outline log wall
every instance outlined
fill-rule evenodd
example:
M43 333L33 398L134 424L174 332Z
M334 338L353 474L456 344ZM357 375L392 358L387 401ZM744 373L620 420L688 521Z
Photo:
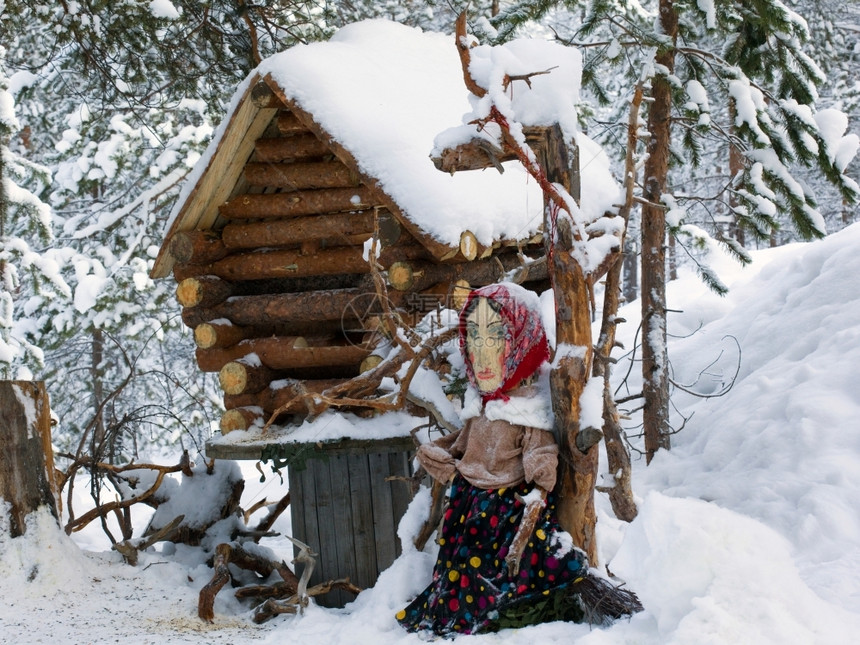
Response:
M194 331L199 367L218 374L226 395L222 433L263 423L287 398L291 388L270 385L295 380L328 381L353 377L372 364L367 360L380 337L377 318L382 311L367 262L363 257L364 244L377 230L383 248L377 262L389 278L389 306L400 310L406 320L413 320L442 303L455 307L469 288L494 282L522 264L522 249L504 245L480 246L468 230L445 262L438 262L427 248L427 239L413 237L414 225L406 226L385 207L385 199L373 181L365 183L353 164L342 162L344 151L321 134L304 113L298 115L271 97L266 104L272 119L252 143L245 143L243 149L251 150L238 181L223 202L212 228L178 232L169 240L183 322ZM302 416L313 412L305 406L295 406L283 414ZM217 157L207 174L220 172Z

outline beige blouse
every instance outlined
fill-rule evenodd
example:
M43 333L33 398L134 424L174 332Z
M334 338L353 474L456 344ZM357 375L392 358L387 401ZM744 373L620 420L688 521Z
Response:
M548 491L555 486L558 458L558 448L553 435L550 431L513 424L504 420L489 420L483 416L470 418L462 429L420 446L416 455L421 464L433 478L441 482L448 482L456 470L472 485L485 490L512 486L524 481L536 483Z

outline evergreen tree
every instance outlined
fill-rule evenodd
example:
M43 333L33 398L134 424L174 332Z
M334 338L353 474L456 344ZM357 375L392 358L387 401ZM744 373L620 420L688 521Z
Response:
M0 377L31 379L32 371L43 365L43 352L32 315L42 301L63 300L71 294L60 273L60 267L54 254L43 249L53 238L51 208L38 197L39 184L44 185L50 181L50 173L46 167L31 162L11 149L13 138L20 132L20 124L16 116L14 98L9 91L9 81L5 71L6 50L0 45Z
M669 444L668 361L666 354L665 252L667 231L686 251L704 280L718 292L726 289L708 265L705 254L715 238L742 262L750 261L745 249L714 216L722 211L754 239L769 240L786 219L802 239L824 236L825 222L809 184L797 179L802 168L815 168L848 203L856 200L858 186L845 172L845 158L835 153L843 139L828 133L829 125L816 117L817 88L826 78L810 52L808 25L802 17L777 0L695 2L666 0L638 4L624 0L595 0L591 2L542 0L538 2L514 2L494 20L502 38L508 38L531 21L547 20L553 11L567 10L577 17L585 10L583 22L562 37L584 49L586 56L584 83L597 98L616 105L616 115L623 112L635 85L641 81L648 85L648 131L641 197L644 415L647 457ZM703 150L721 147L726 151L722 188L708 194L684 179L705 161ZM627 78L626 87L606 88L603 78ZM732 146L738 153L737 173L728 162ZM693 222L697 216L713 223L709 231ZM559 23L569 27L575 20Z

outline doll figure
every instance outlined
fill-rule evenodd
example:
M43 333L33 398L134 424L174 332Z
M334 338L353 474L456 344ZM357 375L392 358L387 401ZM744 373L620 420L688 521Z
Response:
M418 447L417 458L434 480L450 483L449 504L443 516L438 555L430 585L396 616L408 631L427 631L440 635L476 633L510 625L573 617L569 611L576 605L576 586L588 572L586 555L573 545L572 539L557 523L554 493L559 452L552 430L553 421L548 394L542 396L535 386L524 384L549 357L548 343L539 314L537 295L515 284L495 284L471 293L459 318L460 346L470 384L463 407L464 428ZM559 607L568 608L560 616Z

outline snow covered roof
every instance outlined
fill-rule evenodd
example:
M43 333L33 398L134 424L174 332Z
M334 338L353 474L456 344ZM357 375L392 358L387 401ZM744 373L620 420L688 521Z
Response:
M315 130L333 145L335 154L379 192L407 229L431 250L438 259L446 248L457 248L463 231L470 230L483 246L502 239L523 240L537 233L542 221L542 193L518 162L506 162L504 175L494 169L448 174L438 171L429 157L437 135L467 121L472 110L453 36L430 33L389 21L371 20L343 27L329 42L300 45L266 59L237 89L226 118L186 183L172 215L169 231L152 275L165 276L173 265L166 244L176 231L217 228L218 206L231 196L244 164L253 152L253 141L264 132L277 110L255 107L252 95L256 83L262 80L288 105L312 120ZM536 92L530 103L534 114L553 112L537 109L543 99L573 101L578 97L580 70L575 50L544 42L535 61L535 72L548 69L555 53L559 66L547 75L533 79L533 89L519 82L514 91L521 93ZM598 216L611 206L618 190L608 171L608 162L598 146L581 136L582 162L583 210ZM527 53L536 48L520 48Z

